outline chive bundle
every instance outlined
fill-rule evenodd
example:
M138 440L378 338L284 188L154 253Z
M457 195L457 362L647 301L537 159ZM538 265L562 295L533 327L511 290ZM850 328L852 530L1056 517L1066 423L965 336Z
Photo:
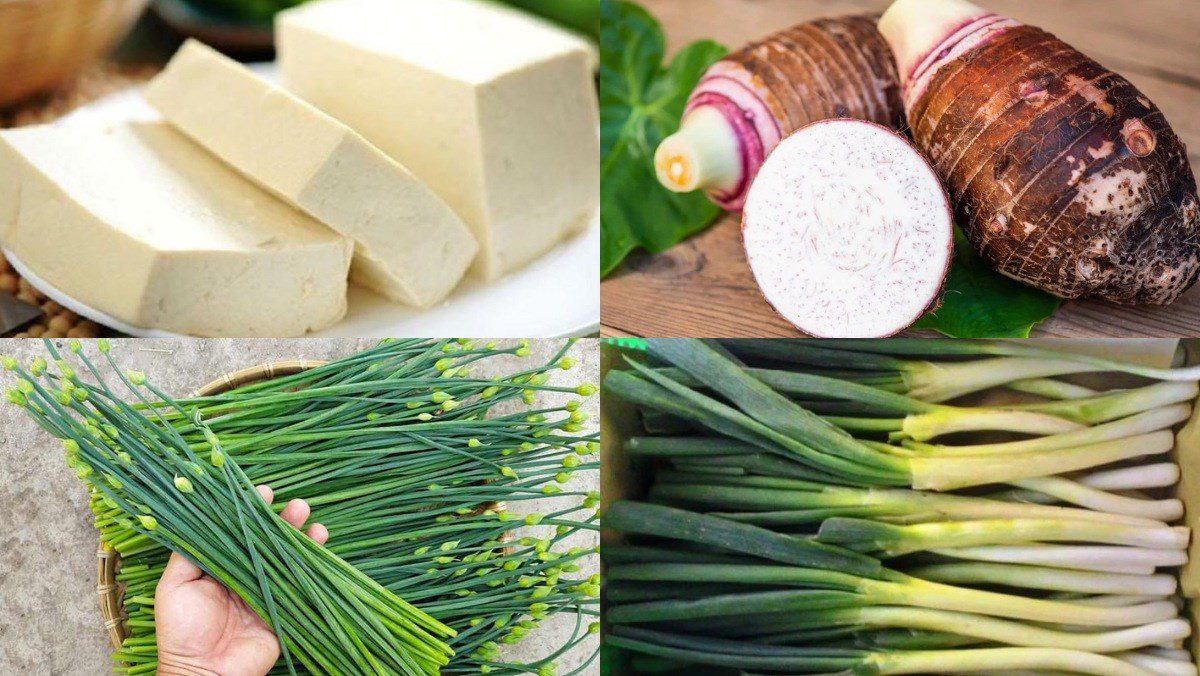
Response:
M553 408L529 408L540 390L591 395L592 385L566 387L547 384L550 371L572 367L568 343L546 364L493 379L471 378L470 371L482 358L529 354L524 342L505 348L462 341L395 340L302 373L253 384L217 396L172 400L136 375L120 377L135 388L150 390L124 413L138 418L150 434L172 439L188 470L197 465L206 472L199 476L182 471L165 478L176 492L199 493L209 475L237 471L242 495L256 484L270 484L279 498L274 511L295 496L311 504L313 520L323 522L333 535L327 547L309 547L341 561L384 593L416 605L445 638L435 669L445 673L553 673L555 660L595 629L583 619L595 613L598 579L577 575L582 558L595 554L595 548L568 547L574 534L594 530L596 495L563 489L575 471L595 469L596 434L586 432L578 399ZM147 531L131 512L96 487L91 503L102 538L122 554L121 580L130 636L114 656L123 664L117 670L141 675L156 670L152 595L169 553L160 537L164 522ZM523 665L504 661L502 645L517 643L543 620L565 610L575 614L575 631L556 652ZM74 399L112 401L101 381L95 386L38 367L28 372L16 368L23 381L47 378ZM296 660L299 671L359 673L334 643L320 659ZM553 511L517 517L505 507L552 496ZM290 671L288 650L275 671ZM31 387L24 384L9 395L15 401ZM259 499L254 506L275 518ZM387 671L405 672L383 662ZM103 431L108 420L94 422Z
M628 544L606 546L606 618L613 624L607 642L634 652L644 670L720 667L756 673L946 673L1005 670L1133 676L1197 673L1183 644L1192 628L1180 615L1176 578L1164 569L1187 563L1188 529L1170 525L1183 515L1180 500L1155 494L1177 482L1180 470L1168 460L1145 461L1174 447L1173 427L1189 418L1200 372L1150 369L1037 348L965 341L714 341L648 340L649 363L631 359L627 370L609 372L605 388L638 407L647 434L626 440L625 453L648 467L653 481L643 502L618 501L606 512L606 525L627 535ZM1057 380L1060 375L1110 371L1157 380L1130 389L1098 391ZM1006 387L1031 395L1024 404L963 406L962 396ZM964 443L962 432L983 433L989 443Z

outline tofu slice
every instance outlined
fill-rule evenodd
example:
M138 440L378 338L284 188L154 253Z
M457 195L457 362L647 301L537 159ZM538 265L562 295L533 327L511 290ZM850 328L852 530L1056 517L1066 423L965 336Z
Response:
M585 228L598 209L599 182L598 111L588 42L518 10L471 0L319 0L281 12L276 21L278 59L285 87L355 129L430 185L472 228L483 249L472 269L485 278L494 278L534 260L564 238Z
M407 170L348 127L291 94L259 78L241 64L196 41L188 41L145 90L145 97L171 124L255 182L356 243L351 279L396 301L425 308L444 299L459 282L479 248L471 232L446 203Z
M0 132L0 241L41 278L77 300L131 325L201 336L288 337L327 327L344 317L352 243L252 184L165 123L125 123L110 125L76 123L19 128Z

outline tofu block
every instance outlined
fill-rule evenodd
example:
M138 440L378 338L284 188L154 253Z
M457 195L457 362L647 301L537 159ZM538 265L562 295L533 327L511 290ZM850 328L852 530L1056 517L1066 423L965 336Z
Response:
M399 302L424 308L443 300L459 282L479 248L471 232L446 203L407 170L347 126L286 91L259 78L243 65L196 41L188 41L145 90L145 97L167 121L250 179L356 243L351 279Z
M75 124L22 127L0 133L0 242L45 281L80 302L134 326L202 336L288 337L327 327L344 317L351 242L252 184L165 123Z
M276 21L278 59L285 87L358 131L432 187L472 228L482 248L472 270L485 278L494 278L534 260L564 238L583 229L597 213L599 190L598 111L589 45L584 40L517 10L472 0L318 0L281 12Z

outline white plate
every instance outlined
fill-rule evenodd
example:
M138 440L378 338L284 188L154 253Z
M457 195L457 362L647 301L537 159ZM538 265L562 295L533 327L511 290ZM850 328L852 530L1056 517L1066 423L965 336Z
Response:
M315 337L404 337L429 336L550 337L587 335L599 331L599 212L585 233L564 242L531 264L487 285L468 279L443 304L420 312L392 303L370 291L351 287L347 317L340 323L310 336ZM107 96L66 116L62 121L106 122L161 119L145 101L136 87ZM42 281L18 260L12 263L29 283L56 302L94 321L132 335L145 337L173 335L162 331L129 326L68 297ZM274 64L255 64L251 68L269 80L277 79Z

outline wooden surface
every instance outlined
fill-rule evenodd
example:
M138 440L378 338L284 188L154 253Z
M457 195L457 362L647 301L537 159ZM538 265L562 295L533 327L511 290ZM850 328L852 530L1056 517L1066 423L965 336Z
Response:
M739 239L737 217L727 215L705 232L658 256L635 253L601 285L603 336L796 336L797 331L773 312L760 295L746 263ZM980 4L1049 31L1128 78L1157 104L1186 144L1193 167L1200 167L1200 1L1189 0L976 0ZM786 26L819 16L882 9L889 3L884 0L640 0L665 26L670 51L699 38L713 38L732 48ZM1127 308L1095 302L1068 301L1034 332L1039 336L1200 336L1200 288L1199 284L1166 308Z

